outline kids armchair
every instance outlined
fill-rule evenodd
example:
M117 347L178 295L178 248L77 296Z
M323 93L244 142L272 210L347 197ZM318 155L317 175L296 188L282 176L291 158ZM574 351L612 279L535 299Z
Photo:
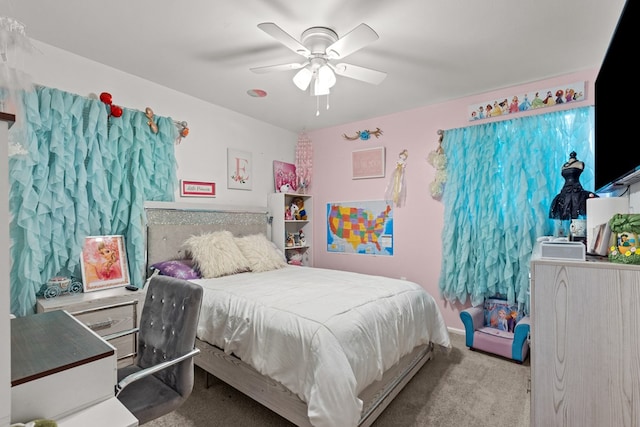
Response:
M477 350L498 355L522 363L528 357L529 345L530 318L523 315L516 305L512 305L501 299L487 299L482 306L472 307L464 310L459 314L465 328L466 346L473 350Z

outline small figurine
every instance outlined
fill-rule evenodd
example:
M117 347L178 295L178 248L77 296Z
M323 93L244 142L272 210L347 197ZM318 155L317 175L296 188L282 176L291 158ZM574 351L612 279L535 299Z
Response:
M304 263L302 263L303 256L301 255L303 254L298 251L292 251L292 252L288 254L288 264L293 265L300 266Z
M294 234L290 232L287 232L286 246L288 247L292 247L295 245Z
M300 215L299 214L299 208L297 204L293 203L292 203L289 208L290 213L292 221L293 220L298 220Z
M302 246L306 246L305 236L303 231L304 230L300 229L298 234L299 238L299 245Z
M293 219L290 207L289 206L285 206L285 210L284 217L285 220L291 220Z

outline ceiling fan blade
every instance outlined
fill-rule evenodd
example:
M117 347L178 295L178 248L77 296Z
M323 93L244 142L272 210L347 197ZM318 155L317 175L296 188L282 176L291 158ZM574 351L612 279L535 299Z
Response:
M326 54L332 59L338 59L343 58L366 46L379 38L378 34L370 27L363 23L358 26L335 42L326 49Z
M262 74L271 72L276 71L283 71L296 70L304 67L310 63L308 61L301 63L291 63L275 65L250 68L251 71L258 74Z
M288 48L294 52L304 56L310 55L310 51L297 40L291 36L274 23L267 22L258 24L258 27L265 32L270 35Z
M333 65L329 64L336 74L342 76L362 81L376 85L381 83L386 77L387 73L368 68L358 66L344 63Z

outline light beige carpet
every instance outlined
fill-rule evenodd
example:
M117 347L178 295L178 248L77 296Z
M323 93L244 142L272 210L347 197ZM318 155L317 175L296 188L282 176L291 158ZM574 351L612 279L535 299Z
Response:
M377 427L424 427L428 426L447 427L505 425L511 427L529 427L530 395L528 391L530 375L529 358L522 364L470 350L464 344L464 336L451 333L452 348L449 353L436 352L434 359L427 363L392 402L372 426ZM210 379L211 386L205 389L205 372L196 367L196 379L193 392L185 404L175 412L145 424L145 427L200 427L221 426L238 427L268 426L288 427L292 424L224 383L214 378Z

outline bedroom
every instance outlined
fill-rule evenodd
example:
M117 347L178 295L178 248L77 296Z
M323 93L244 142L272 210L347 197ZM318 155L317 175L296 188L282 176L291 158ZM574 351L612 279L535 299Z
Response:
M454 100L328 128L308 131L315 147L314 178L310 191L315 200L315 218L323 218L323 203L338 201L380 199L389 178L354 181L350 176L349 154L354 150L363 147L363 143L346 141L341 137L363 129L382 128L384 135L365 143L371 146L385 146L387 155L387 171L392 170L397 153L406 148L410 154L407 165L408 195L406 208L397 209L397 256L387 259L360 257L356 259L326 253L321 245L322 230L316 231L315 266L366 272L398 278L403 277L421 284L434 295L438 295L437 283L441 259L440 234L443 224L443 208L441 203L432 199L425 188L434 176L434 170L425 160L429 152L437 147L437 129L450 129L469 125L466 115L468 105L496 97L581 81L588 82L584 104L592 104L592 85L598 70L594 68L546 79L542 79ZM183 199L184 202L228 206L265 206L267 194L273 191L272 160L293 162L297 132L276 127L174 91L145 80L44 44L37 44L42 54L28 58L26 68L38 83L84 95L108 90L117 102L126 107L140 109L150 105L158 114L189 122L191 133L176 149L180 179L217 182L218 193L215 199ZM252 152L256 179L251 192L226 189L226 149L230 147ZM438 300L448 326L461 331L459 317L460 307ZM343 171L336 183L334 169ZM424 252L432 254L425 259Z

